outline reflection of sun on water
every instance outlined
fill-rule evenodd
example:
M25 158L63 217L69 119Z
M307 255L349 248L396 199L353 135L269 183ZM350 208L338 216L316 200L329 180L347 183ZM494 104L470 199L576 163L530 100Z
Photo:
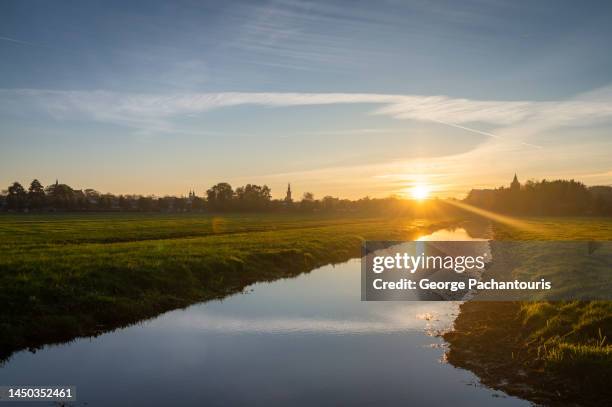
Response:
M434 232L424 236L420 236L416 241L486 241L486 238L477 238L473 237L463 228L457 228L453 229L444 229L438 230Z

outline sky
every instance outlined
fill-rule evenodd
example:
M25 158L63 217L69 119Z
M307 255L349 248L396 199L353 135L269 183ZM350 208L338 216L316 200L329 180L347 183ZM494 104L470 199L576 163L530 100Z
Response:
M76 188L93 188L102 192L185 196L193 188L199 196L214 183L226 181L235 187L249 183L270 185L274 197L282 197L289 181L296 197L309 190L319 198L329 195L351 198L403 195L415 185L428 185L436 197L462 197L472 188L494 187L509 183L516 172L520 180L574 178L590 185L612 185L612 3L605 1L361 1L115 1L5 1L0 2L0 190L15 180L27 185L34 177L49 185L57 179Z

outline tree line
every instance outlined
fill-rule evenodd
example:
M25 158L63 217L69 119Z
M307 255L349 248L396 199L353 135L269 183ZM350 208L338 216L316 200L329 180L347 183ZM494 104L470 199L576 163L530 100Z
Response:
M80 190L58 182L45 187L35 178L26 189L19 181L13 183L0 194L0 210L15 212L91 211L150 212L266 212L293 211L312 212L316 211L365 212L378 212L382 211L405 212L413 209L409 202L398 198L371 199L367 197L357 200L342 199L328 195L319 200L310 192L304 193L301 200L273 199L270 188L266 185L248 184L234 189L230 184L222 182L210 187L202 198L190 192L187 197L166 196L162 197L137 195L116 195L108 193L101 193L93 189Z
M599 215L608 216L612 215L612 186L597 186L587 187L583 183L573 180L542 180L540 181L529 181L524 184L509 188L502 187L495 189L471 190L464 202L496 212L524 215L541 215L558 216L581 215Z
M311 192L304 193L301 200L273 199L268 185L248 184L234 189L230 184L222 182L210 187L202 198L191 193L186 197L165 196L119 195L99 192L93 189L80 190L58 182L45 187L35 178L27 189L18 182L14 182L0 194L0 211L22 212L77 211L160 212L275 212L289 211L306 212L355 212L421 214L426 210L433 212L442 209L447 212L453 207L438 200L431 202L425 207L417 203L396 197L373 199L367 197L357 200L341 199L330 195L317 200ZM464 202L497 212L521 215L597 215L612 216L612 186L598 186L586 187L583 183L572 180L530 181L523 185L493 189L471 190Z

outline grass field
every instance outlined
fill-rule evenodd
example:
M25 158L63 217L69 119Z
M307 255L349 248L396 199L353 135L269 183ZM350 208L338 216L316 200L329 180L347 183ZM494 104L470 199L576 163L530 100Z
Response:
M520 308L520 321L528 333L525 338L532 348L536 346L537 358L553 369L559 370L579 368L587 372L593 367L604 364L612 374L612 312L612 301L582 301L562 302L549 302L521 303ZM504 239L524 240L535 239L562 240L612 240L612 219L606 218L575 219L562 219L528 220L542 229L539 233L519 231L498 227L497 235ZM593 281L597 282L596 277L590 275L589 271L598 269L592 265L582 276L582 281L572 282L587 291ZM608 290L610 281L599 283ZM569 262L569 259L563 258L559 260ZM610 272L608 262L606 271Z
M612 390L608 384L612 373L612 301L542 301L538 302L466 302L461 307L461 311L455 323L455 330L445 335L451 346L449 362L476 372L485 384L534 401L549 404L569 405L594 403L601 405L601 400L612 397ZM521 220L529 226L528 230L515 229L499 224L494 225L495 239L500 240L612 240L612 218L528 218ZM588 281L577 280L574 275L555 276L556 280L590 289L589 278L594 270L586 270L579 275ZM515 277L525 278L526 268L523 264L515 270ZM555 264L551 264L549 268L534 270L550 277ZM562 256L558 261L565 261Z
M76 214L54 215L0 215L0 357L6 357L18 349L100 332L199 301L220 297L237 292L253 282L296 275L325 264L344 261L358 256L363 239L410 239L438 224L441 228L452 221L439 216L434 220L417 220L398 217L376 218L355 216L291 215L212 216L200 215Z
M6 358L15 350L102 332L196 302L221 297L238 292L253 282L294 276L325 264L339 262L358 256L363 239L382 240L411 239L434 229L457 224L461 219L437 214L428 218L303 215L234 215L90 214L0 215L0 358ZM453 331L445 336L450 343L449 362L476 372L485 384L537 401L566 399L581 403L606 398L611 391L605 383L612 374L612 302L516 302L496 303L468 302L463 304ZM526 229L516 229L498 224L494 225L495 238L501 240L612 240L612 218L527 218L521 220Z

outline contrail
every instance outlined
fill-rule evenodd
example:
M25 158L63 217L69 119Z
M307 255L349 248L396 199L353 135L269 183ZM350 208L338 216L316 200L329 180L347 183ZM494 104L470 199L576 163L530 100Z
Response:
M0 40L3 41L11 42L17 44L25 45L33 47L53 50L60 51L66 53L75 54L75 52L67 49L43 44L20 40L8 37L2 36L0 36Z
M504 138L491 133L459 125L454 123L446 122L440 120L434 119L429 119L429 120L452 127L458 128L464 130L483 135L501 140L508 141ZM532 144L524 142L517 142L520 144L541 149L543 147L539 145Z
M21 44L33 46L41 46L41 45L33 43L26 41L19 40L7 37L1 36L0 35L0 40Z

